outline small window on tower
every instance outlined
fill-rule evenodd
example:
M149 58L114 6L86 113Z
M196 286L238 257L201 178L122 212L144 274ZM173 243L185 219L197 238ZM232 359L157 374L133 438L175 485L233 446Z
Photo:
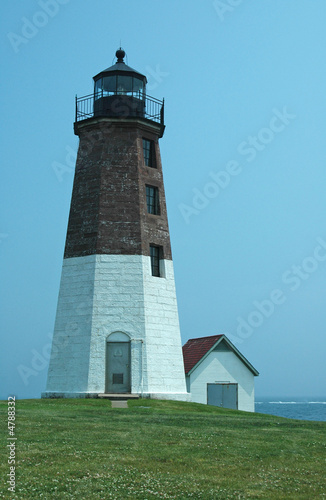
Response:
M146 139L143 139L143 149L144 161L145 165L149 167L156 168L155 155L155 149L154 142L150 140Z
M159 198L159 192L158 187L146 185L146 191L147 209L149 214L158 215L160 215Z
M161 277L162 277L163 273L162 274L161 266L163 255L163 250L162 246L150 245L150 254L151 264L152 276Z

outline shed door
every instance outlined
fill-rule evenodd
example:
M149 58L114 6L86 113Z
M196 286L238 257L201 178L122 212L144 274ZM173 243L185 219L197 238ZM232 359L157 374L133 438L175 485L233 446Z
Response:
M131 393L130 360L130 342L107 342L107 350L106 357L107 361L106 376L106 393Z
M238 399L237 395L238 391L238 384L213 384L209 383L211 384L207 384L207 404L210 405L217 406L230 409L238 409Z

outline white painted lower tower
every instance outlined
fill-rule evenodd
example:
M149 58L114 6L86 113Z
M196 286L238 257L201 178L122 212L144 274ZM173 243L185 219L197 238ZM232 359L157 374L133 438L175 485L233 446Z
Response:
M190 400L186 389L172 260L163 260L165 278L151 276L150 256L139 256L93 255L91 256L64 259L51 357L46 390L42 397L92 397L107 391L106 380L108 375L107 342L130 342L130 385L131 393L147 397L182 400Z

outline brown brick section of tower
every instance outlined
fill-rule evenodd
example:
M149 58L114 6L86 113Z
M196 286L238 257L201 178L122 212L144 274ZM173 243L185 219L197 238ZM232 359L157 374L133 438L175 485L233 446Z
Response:
M158 141L160 131L157 124L139 119L124 120L105 118L82 121L75 129L80 138L67 233L65 252L65 258L97 254L149 255L151 243L163 247L163 258L172 260L161 162ZM147 214L146 184L159 187L160 215ZM147 167L144 162L142 138L155 141L156 168Z

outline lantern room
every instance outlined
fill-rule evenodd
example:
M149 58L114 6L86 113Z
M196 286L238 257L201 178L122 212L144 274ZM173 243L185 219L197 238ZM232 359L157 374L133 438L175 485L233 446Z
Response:
M114 65L101 72L94 77L94 115L103 114L109 116L144 116L145 108L146 85L147 81L146 77L124 63L125 51L120 47L116 52L117 61Z
M104 117L125 120L132 120L139 119L144 120L148 123L159 125L160 129L160 137L162 137L165 129L164 122L164 101L146 95L146 91L147 77L125 64L124 59L126 54L124 50L120 47L116 52L117 59L115 64L99 73L93 77L94 83L94 89L93 93L79 98L76 95L75 108L75 119L74 130L78 136L78 123L95 118Z

